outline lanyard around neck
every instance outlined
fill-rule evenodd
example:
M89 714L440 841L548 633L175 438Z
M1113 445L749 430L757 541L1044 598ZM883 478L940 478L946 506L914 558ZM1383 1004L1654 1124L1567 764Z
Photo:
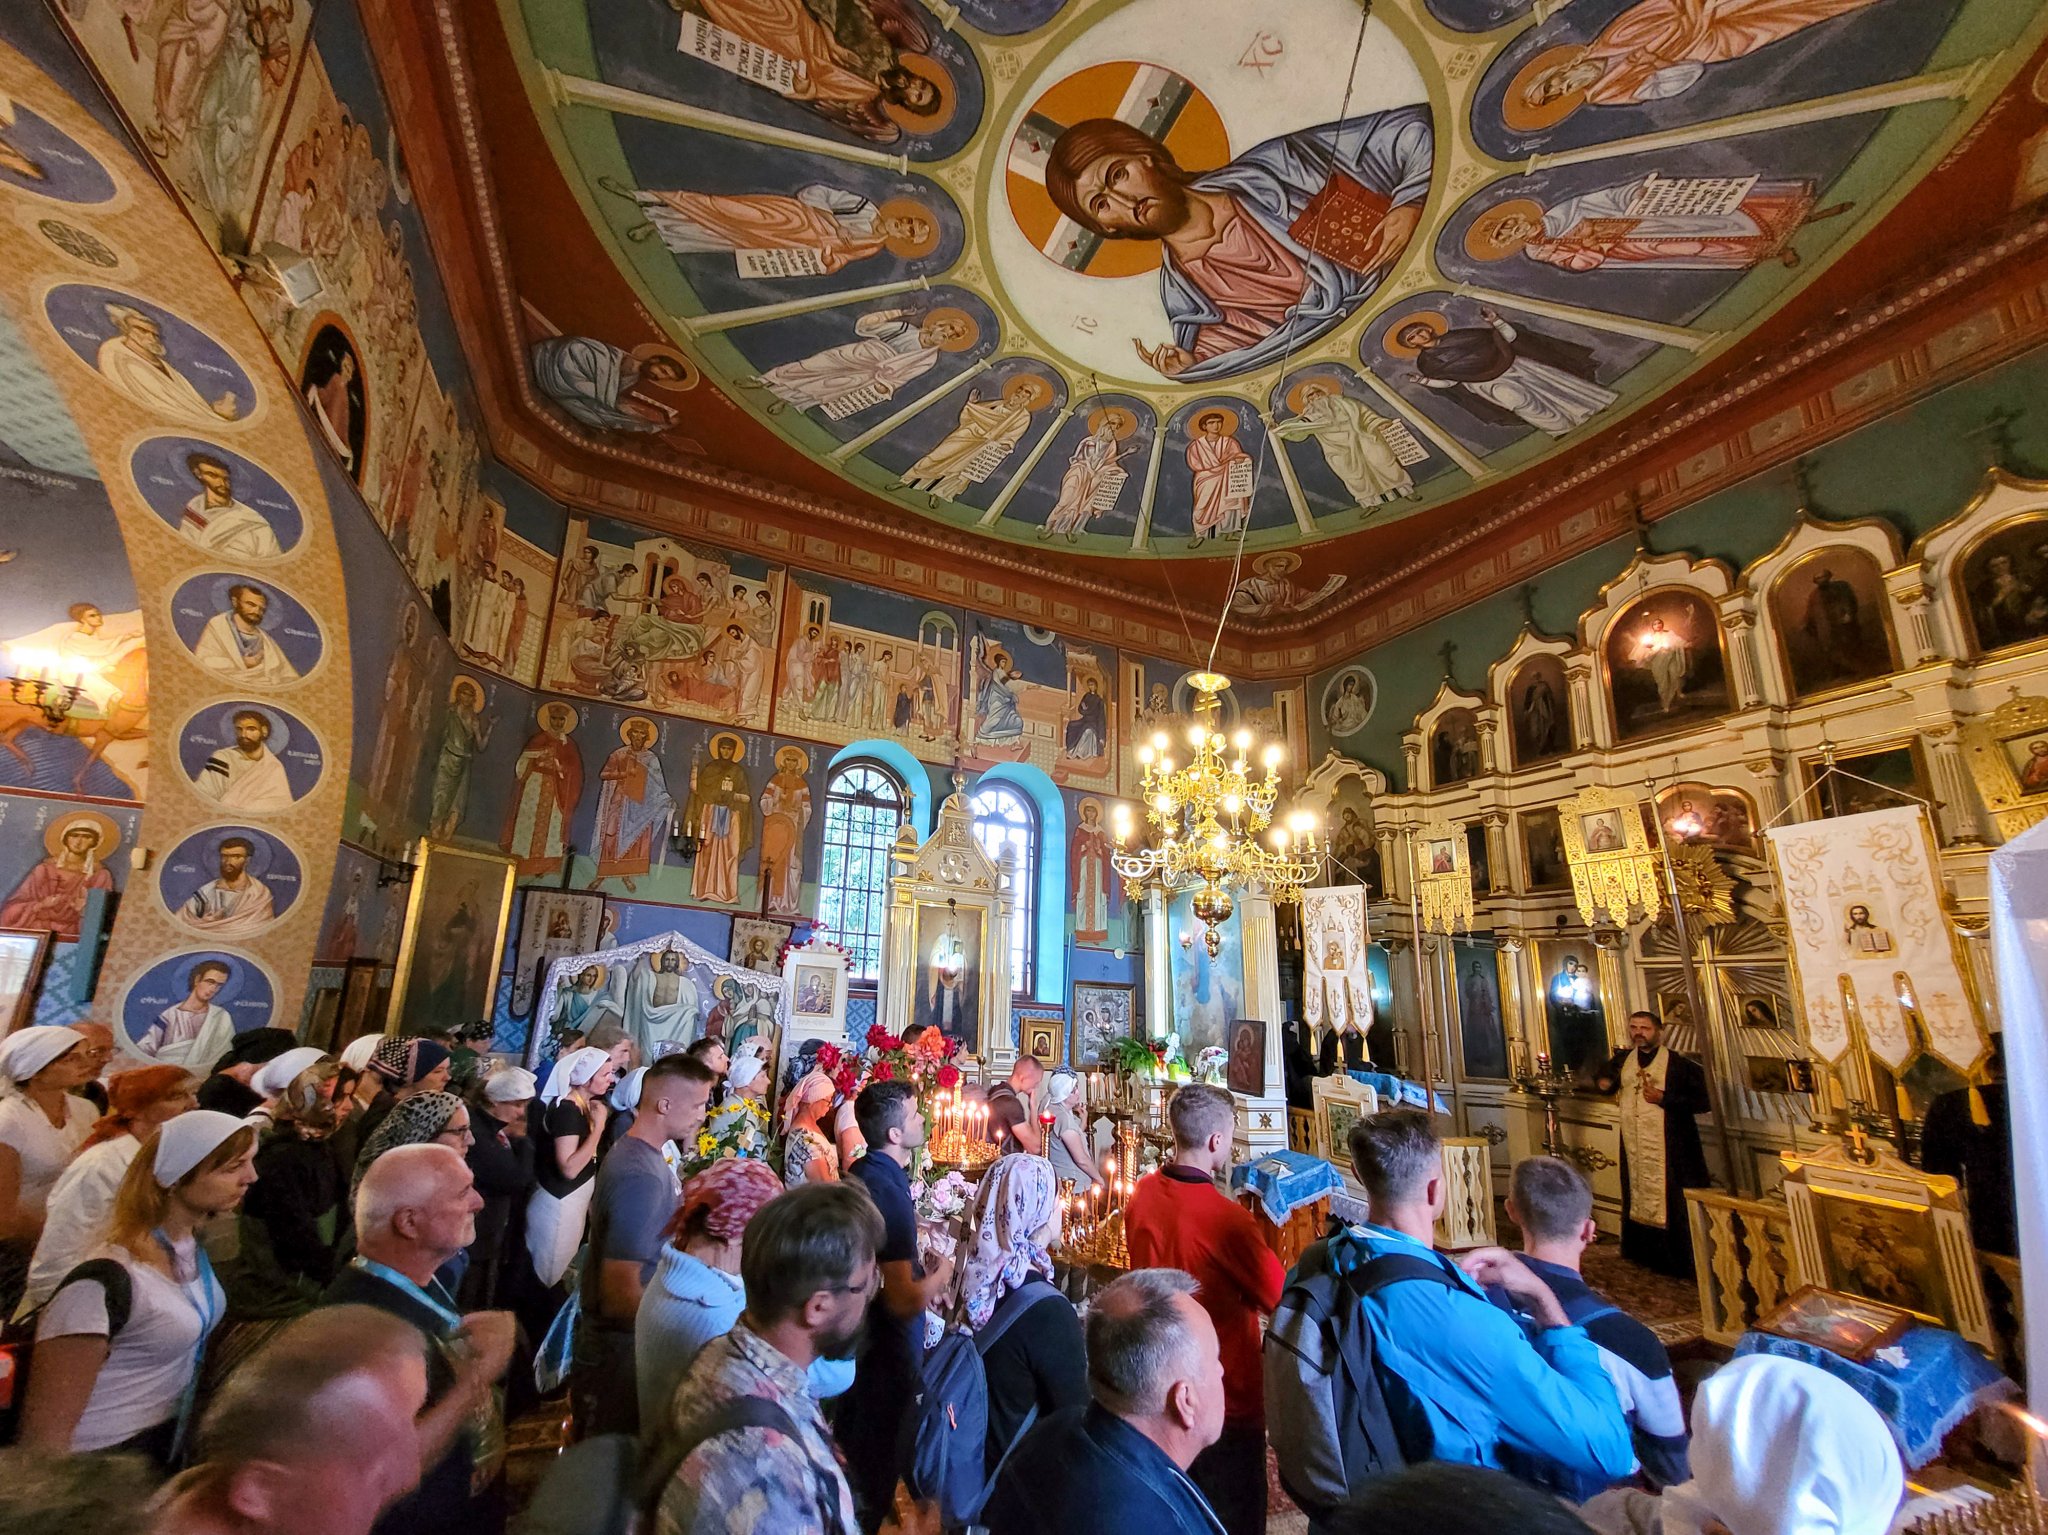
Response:
M358 1255L351 1261L354 1267L395 1287L414 1298L440 1320L444 1334L461 1330L463 1317L450 1303L445 1290L438 1281L430 1279L431 1290L422 1287L404 1274L388 1266Z

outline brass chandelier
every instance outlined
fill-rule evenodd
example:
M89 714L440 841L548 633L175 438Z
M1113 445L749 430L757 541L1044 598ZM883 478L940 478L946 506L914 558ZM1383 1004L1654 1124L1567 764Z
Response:
M1187 739L1193 758L1183 767L1175 763L1172 740L1163 730L1139 750L1143 796L1153 845L1132 848L1133 820L1128 806L1118 804L1112 821L1117 847L1110 860L1134 900L1144 886L1156 883L1169 892L1199 880L1192 911L1204 925L1203 943L1212 959L1219 955L1223 940L1219 928L1235 910L1230 888L1262 884L1275 901L1298 902L1303 887L1322 872L1315 817L1300 811L1273 825L1283 747L1271 742L1263 749L1264 778L1255 777L1248 759L1256 741L1247 728L1229 737L1218 727L1221 694L1231 686L1228 678L1207 670L1188 679L1197 694Z

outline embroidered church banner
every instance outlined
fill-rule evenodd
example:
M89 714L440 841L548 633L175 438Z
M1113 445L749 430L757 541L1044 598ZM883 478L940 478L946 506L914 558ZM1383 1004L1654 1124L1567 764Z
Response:
M1371 1025L1373 1014L1371 983L1367 958L1367 892L1362 885L1308 890L1303 893L1303 936L1306 961L1304 1013L1310 1027L1351 1027L1362 1033Z
M1933 841L1923 808L1911 805L1773 829L1767 833L1784 901L1795 984L1812 1047L1826 1060L1837 1063L1849 1052L1858 1023L1873 1056L1897 1074L1925 1050L1964 1074L1981 1060L1986 1042L1936 872Z

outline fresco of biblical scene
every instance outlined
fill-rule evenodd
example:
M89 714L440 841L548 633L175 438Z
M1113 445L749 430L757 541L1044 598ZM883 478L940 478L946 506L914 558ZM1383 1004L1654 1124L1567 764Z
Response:
M1440 789L1462 783L1479 775L1482 768L1482 756L1476 712L1468 708L1452 708L1440 715L1431 729L1429 743L1430 787Z
M60 202L82 205L104 204L113 198L118 187L109 171L89 152L27 102L10 100L0 105L0 185Z
M1547 318L1538 319L1438 292L1403 301L1373 322L1360 339L1361 356L1373 371L1439 427L1483 455L1531 436L1561 439L1588 426L1619 399L1610 384L1657 349L1650 343Z
M481 467L489 484L479 492L477 513L466 532L455 586L452 634L460 658L530 685L537 682L546 645L547 610L555 581L566 513L488 458Z
M695 387L702 378L695 364L675 348L658 342L644 342L627 349L596 337L557 333L544 334L532 342L528 355L529 375L537 391L579 425L596 433L655 438L673 432L678 422L677 396ZM667 440L679 442L690 440L679 436Z
M1125 898L1122 881L1110 863L1115 847L1112 826L1115 801L1091 794L1080 794L1067 792L1069 908L1074 941L1081 946L1101 948L1130 948L1132 911ZM1134 824L1144 824L1141 809L1133 806Z
M736 378L745 398L756 401L770 415L803 414L843 441L913 403L942 395L950 383L972 373L1000 342L999 324L985 301L958 288L944 287L762 323L733 333L730 339L753 370Z
M1769 594L1771 614L1795 698L1805 698L1888 674L1898 665L1896 641L1890 626L1882 572L1872 555L1850 546L1812 553L1776 579Z
M1056 782L1108 789L1114 785L1115 753L1112 731L1116 660L1113 650L1079 645L1044 630L978 615L969 615L968 683L971 713L963 763L974 768L1005 762L1028 762L1048 772Z
M121 399L168 422L203 428L248 418L256 404L256 386L240 363L203 331L163 306L118 290L87 284L61 284L44 295L44 314L48 324L82 363Z
M1718 619L1709 600L1690 590L1666 588L1640 597L1612 621L1602 646L1617 741L1626 741L1667 733L1727 713L1731 707Z
M600 177L599 190L610 194L605 212L628 241L668 251L706 314L935 275L955 264L964 243L964 221L949 195L933 180L623 115L614 119L631 180Z
M201 220L202 227L222 245L240 248L269 148L277 131L313 8L270 0L237 8L196 5L67 8L60 17L92 57L107 88L126 113L158 167Z
M186 721L178 733L178 764L196 793L225 812L238 815L271 814L288 809L320 783L326 761L318 737L298 716L267 702L237 700L204 706Z
M1242 9L1208 0L1142 0L1090 31L1052 64L1009 132L1001 206L989 210L995 264L1022 308L1080 364L1116 377L1198 384L1270 367L1337 324L1372 297L1418 230L1434 162L1434 134L1421 77L1400 45L1383 27L1371 27L1354 55L1359 18L1347 8L1296 0L1263 8L1257 33L1270 50L1254 57L1260 90L1219 70L1228 39L1246 31ZM1349 118L1330 120L1341 102L1353 102Z
M1314 517L1353 512L1369 516L1380 508L1419 498L1418 484L1450 470L1452 464L1387 403L1363 385L1351 369L1321 363L1292 375L1270 392L1271 436L1288 445L1287 452L1302 493Z
M1569 712L1569 687L1562 659L1552 655L1536 655L1517 668L1507 685L1507 709L1515 768L1523 768L1564 755L1573 746Z
M214 826L186 837L164 859L158 877L159 892L166 908L185 926L216 942L239 943L265 931L289 912L302 894L302 871L297 853L275 836L247 825Z
M185 580L171 600L172 626L200 668L230 686L268 689L293 685L317 668L325 649L317 622L298 599L276 585L252 577L205 572Z
M1555 151L1672 130L1908 77L1924 67L1959 8L1959 0L1727 0L1705 13L1685 0L1579 0L1523 33L1492 63L1482 81L1471 119L1480 148L1505 160L1521 159L1536 149Z
M916 754L950 760L961 721L960 694L965 663L960 613L919 599L805 573L790 573L786 583L775 719L778 730L839 746L872 736L898 741Z
M905 155L914 160L945 158L965 146L986 108L981 69L964 43L914 0L853 0L831 7L815 7L800 0L675 0L675 4L639 4L607 8L591 17L591 43L600 79L618 85L795 133Z
M1447 277L1569 304L1673 323L1689 323L1752 271L1776 272L1772 288L1853 228L1854 202L1827 192L1881 124L1884 114L1874 113L1518 176L1477 196L1449 217L1437 242L1438 263Z
M1053 424L1067 394L1064 381L1038 364L1012 359L999 362L894 431L869 451L869 457L894 474L890 489L921 497L933 508L946 500L985 509L1004 491L1039 437Z
M365 372L356 345L341 324L330 321L316 329L301 366L298 386L321 441L338 459L359 486L365 473L368 430Z
M1570 872L1562 841L1559 812L1553 807L1520 813L1518 818L1523 840L1524 865L1527 892L1566 888L1570 883Z
M1120 792L1129 795L1138 793L1143 771L1136 752L1162 731L1169 737L1171 754L1182 764L1187 760L1187 729L1194 721L1195 690L1188 680L1194 672L1178 664L1126 655L1121 656L1118 713L1120 724ZM1283 778L1296 777L1305 769L1307 710L1301 686L1237 681L1219 697L1218 727L1233 737L1241 726L1254 732L1258 742L1254 756L1268 744L1281 747L1280 771Z
M1720 849L1753 856L1757 851L1757 830L1752 804L1743 792L1689 782L1671 786L1658 795L1657 802L1665 837L1671 843L1704 843Z
M1185 405L1168 421L1155 492L1146 512L1152 544L1180 554L1200 550L1227 555L1247 526L1254 532L1297 525L1274 455L1262 452L1263 429L1252 406L1242 400L1218 397Z
M0 927L52 931L60 941L77 941L89 894L95 890L112 892L127 884L130 849L141 817L138 809L73 805L56 799L0 794Z
M542 686L567 693L754 729L767 727L782 573L756 558L704 548L600 518L571 519L557 583Z
M1983 655L2048 637L2048 517L2034 516L2016 519L1973 544L1962 559L1957 580L1959 603L1966 615L1967 638L1973 654Z
M1156 419L1150 406L1136 396L1092 390L1060 427L1028 479L1011 484L1003 515L1017 522L1035 524L1039 540L1079 544L1085 535L1102 535L1128 548L1152 450Z
M458 627L457 610L466 603L480 574L479 548L485 502L480 490L481 446L472 415L453 395L444 395L431 375L422 377L414 405L411 440L389 512L388 534L440 625L452 635Z
M117 1043L121 1051L152 1064L179 1065L198 1072L218 1057L241 1031L272 1025L275 993L269 974L252 959L239 953L200 948L166 957L142 972L130 984L120 1004Z
M116 516L100 483L49 470L33 471L0 464L0 492L9 511L3 544L13 556L0 565L0 611L8 618L0 636L0 664L23 685L0 692L0 787L115 800L142 800L147 784L149 686L143 620ZM0 442L28 441L13 422L0 420ZM41 701L33 697L32 679L50 683Z
M292 494L266 469L238 453L207 440L182 436L160 436L147 439L135 449L130 461L130 477L143 500L188 543L214 557L236 563L277 558L296 547L303 533L304 518Z
M1192 914L1193 890L1175 895L1168 908L1173 1030L1179 1033L1184 1054L1191 1064L1204 1048L1227 1047L1229 1026L1243 1014L1244 994L1241 912L1237 910L1215 929L1222 939L1220 951L1213 959L1205 943L1206 927Z

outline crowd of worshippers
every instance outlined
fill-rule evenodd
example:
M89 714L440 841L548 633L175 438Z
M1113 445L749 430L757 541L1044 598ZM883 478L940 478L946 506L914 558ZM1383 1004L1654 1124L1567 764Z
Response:
M630 1070L631 1044L593 1036L535 1075L426 1037L359 1040L335 1058L269 1029L242 1035L205 1080L162 1066L106 1073L111 1051L87 1029L32 1027L0 1043L0 1227L16 1392L0 1467L0 1527L11 1534L513 1532L529 1535L921 1535L981 1526L993 1535L1264 1534L1270 1460L1317 1535L1499 1535L1506 1528L1552 1535L1882 1535L1903 1493L1901 1460L1883 1419L1842 1381L1794 1360L1744 1357L1701 1383L1688 1418L1657 1337L1588 1287L1579 1260L1596 1235L1590 1189L1570 1162L1535 1157L1514 1168L1508 1209L1523 1245L1442 1256L1431 1245L1448 1187L1438 1134L1428 1114L1398 1109L1358 1121L1347 1148L1371 1218L1334 1228L1287 1272L1220 1181L1231 1165L1235 1102L1218 1087L1185 1085L1169 1100L1170 1159L1139 1181L1125 1212L1132 1269L1075 1303L1076 1276L1058 1270L1060 1155L1073 1089L1026 1057L988 1095L1003 1154L984 1170L947 1254L921 1228L911 1186L927 1124L908 1083L872 1079L850 1096L843 1128L812 1064L785 1095L785 1133L763 1158L735 1155L677 1172L720 1099L759 1090L763 1064L707 1041ZM568 1382L572 1441L513 1511L502 1474L506 1415L530 1412L554 1354Z

